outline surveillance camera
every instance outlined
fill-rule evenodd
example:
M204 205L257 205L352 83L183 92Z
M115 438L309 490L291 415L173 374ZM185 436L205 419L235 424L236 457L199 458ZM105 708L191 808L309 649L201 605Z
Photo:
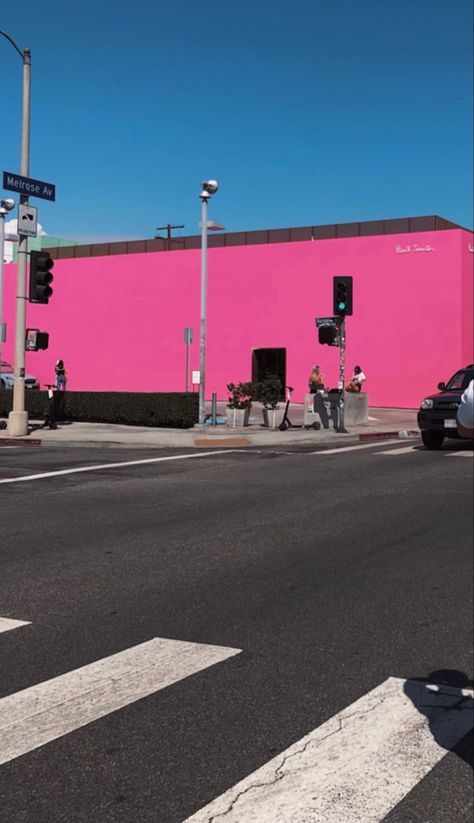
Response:
M218 189L218 182L215 180L210 180L208 181L204 181L202 184L203 192L205 192L209 195L212 195L216 193Z
M15 206L15 202L13 199L7 198L9 199L1 199L0 202L0 208L3 210L7 211L11 211Z

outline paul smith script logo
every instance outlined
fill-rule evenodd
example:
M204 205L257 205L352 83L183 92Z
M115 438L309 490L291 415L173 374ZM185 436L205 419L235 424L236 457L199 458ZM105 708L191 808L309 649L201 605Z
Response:
M395 250L397 254L402 254L414 252L434 252L435 248L428 244L422 246L415 243L404 247L397 245Z

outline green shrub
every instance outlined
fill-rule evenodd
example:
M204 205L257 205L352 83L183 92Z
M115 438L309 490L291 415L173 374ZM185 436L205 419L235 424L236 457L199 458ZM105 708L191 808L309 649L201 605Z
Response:
M55 392L55 407L57 419L90 422L115 423L142 426L180 428L191 428L198 420L198 411L199 397L197 393L142 393L120 392ZM41 418L45 416L48 408L48 396L46 391L29 390L25 391L25 406L30 418ZM0 416L7 416L11 410L13 391L0 389Z

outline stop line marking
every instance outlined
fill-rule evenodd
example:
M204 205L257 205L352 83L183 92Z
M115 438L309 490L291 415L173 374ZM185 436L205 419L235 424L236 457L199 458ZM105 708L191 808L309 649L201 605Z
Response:
M389 678L385 682L278 755L189 818L183 823L216 823L221 820L227 823L338 823L379 823L472 727L473 713L472 691L445 686L437 686L418 681Z
M240 653L239 649L158 638L148 641L47 681L0 699L0 764L5 763L177 682Z
M221 451L202 452L144 459L138 460L109 463L78 467L17 477L0 479L0 484L6 484L31 481L53 477L110 469L139 465L143 465L171 461L182 460L233 453L234 449Z

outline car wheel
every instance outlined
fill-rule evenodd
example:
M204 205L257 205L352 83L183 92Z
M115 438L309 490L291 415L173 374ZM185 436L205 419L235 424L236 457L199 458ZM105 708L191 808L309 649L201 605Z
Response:
M422 431L421 434L422 440L425 447L432 450L436 450L440 449L442 445L444 440L444 436L442 433L430 431Z
M6 387L5 383L2 379L0 382L0 388L5 389Z

